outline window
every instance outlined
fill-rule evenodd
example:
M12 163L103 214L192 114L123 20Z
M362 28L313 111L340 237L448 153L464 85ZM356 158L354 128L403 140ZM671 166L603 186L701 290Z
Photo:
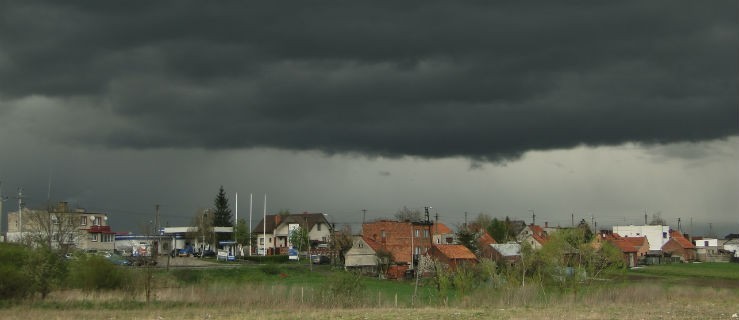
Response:
M420 235L420 231L419 229L415 229L415 237L419 237Z
M708 247L709 246L709 242L708 241L704 241L704 246Z
M317 231L321 231L321 225L323 224L319 223L317 225Z
M428 238L429 236L429 230L425 229L423 230L424 232L424 238Z
M98 234L96 233L91 233L89 237L89 240L93 242L97 242L98 240Z
M381 238L384 238L382 239L386 238L386 234L385 230L381 230Z
M260 239L259 243L260 245L264 245L264 238L260 238L259 241Z
M363 243L362 242L358 242L357 247L359 248L363 248Z
M666 239L667 237L667 232L663 232L663 238Z
M82 226L86 226L87 224L87 217L85 216L81 216L80 219L80 225Z

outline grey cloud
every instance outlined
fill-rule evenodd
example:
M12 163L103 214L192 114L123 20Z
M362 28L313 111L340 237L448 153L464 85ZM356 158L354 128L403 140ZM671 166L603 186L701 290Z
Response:
M98 127L95 134L61 135L57 138L116 148L191 148L228 149L262 147L398 157L407 155L431 158L462 156L478 161L515 159L526 151L568 148L580 145L617 145L625 142L658 143L707 140L737 135L736 2L703 4L688 2L643 3L638 1L601 4L508 4L435 2L310 5L298 2L289 6L260 3L143 2L107 3L3 2L0 9L0 99L10 102L36 95L59 99L83 97L98 102L98 119L118 124ZM72 103L59 104L61 110L80 108Z

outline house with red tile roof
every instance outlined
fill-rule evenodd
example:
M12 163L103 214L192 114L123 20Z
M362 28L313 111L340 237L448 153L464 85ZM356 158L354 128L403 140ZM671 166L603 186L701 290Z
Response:
M535 250L541 249L544 244L548 242L549 236L549 232L540 226L534 224L530 224L525 227L517 236L518 241L522 244L528 244Z
M477 257L465 246L457 244L434 244L429 251L429 255L448 265L452 270L464 264L476 264L478 261Z
M381 263L376 251L382 247L378 243L370 239L365 239L360 236L355 236L352 247L345 253L345 270L349 270L356 271L362 274L369 275L377 275L379 271L379 267Z
M479 256L481 258L485 258L492 259L494 253L493 252L492 244L497 244L497 241L485 231L482 231L477 241L478 242Z
M623 237L619 234L608 230L601 230L593 240L593 244L595 248L599 248L602 244L607 242L620 249L624 256L624 260L629 267L634 267L641 262L641 263L645 263L646 256L650 251L648 238L646 236L634 237Z
M696 260L696 250L695 246L678 231L674 230L670 230L670 239L662 246L662 250L665 254L669 254L673 257L679 257L683 262Z
M370 240L376 242L379 246L379 248L390 253L392 257L394 264L410 265L415 257L416 261L419 256L427 253L433 244L435 235L443 233L448 233L452 230L442 223L434 222L427 223L423 222L397 221L392 220L380 220L372 222L364 223L362 227L362 237L366 240Z

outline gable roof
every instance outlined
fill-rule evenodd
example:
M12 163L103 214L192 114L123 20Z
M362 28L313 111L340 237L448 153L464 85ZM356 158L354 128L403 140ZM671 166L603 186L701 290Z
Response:
M316 224L321 223L328 225L330 225L323 213L309 213L305 212L301 214L290 214L284 217L280 222L275 228L277 228L285 224L294 223L299 224L302 228L306 223L308 224L307 229L311 231Z
M627 241L623 238L621 239L609 239L608 242L612 244L622 251L624 253L636 252L639 251L635 248L636 247L629 242L631 241Z
M468 248L462 245L448 244L434 244L434 248L436 248L439 252L445 256L450 259L454 259L459 260L459 259L472 260L476 260L477 258Z
M266 232L268 233L272 233L277 225L276 221L278 220L276 217L280 215L266 215ZM263 218L252 231L252 233L261 233L265 230L264 226L265 220L265 218Z
M486 232L484 230L478 240L479 247L484 247L488 246L492 244L496 244L497 243L495 239Z
M682 247L686 249L693 249L696 247L678 231L676 230L671 230L670 233L671 240L675 240L676 244L677 243Z

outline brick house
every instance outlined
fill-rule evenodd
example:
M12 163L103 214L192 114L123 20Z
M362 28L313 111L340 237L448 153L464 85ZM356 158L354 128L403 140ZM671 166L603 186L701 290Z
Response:
M673 257L679 257L681 261L685 262L688 261L695 261L697 256L695 246L678 231L674 230L670 230L670 239L662 246L662 250L665 254L669 254Z
M429 251L429 255L448 265L453 270L462 265L467 264L476 264L478 261L477 257L465 246L457 244L434 244Z
M442 243L443 238L435 235L442 235L450 233L450 229L442 223L433 223L387 220L380 220L372 222L364 223L362 227L362 237L366 240L370 240L379 244L379 249L389 252L395 265L410 265L415 262L417 263L419 257L427 253L431 248L436 239Z

